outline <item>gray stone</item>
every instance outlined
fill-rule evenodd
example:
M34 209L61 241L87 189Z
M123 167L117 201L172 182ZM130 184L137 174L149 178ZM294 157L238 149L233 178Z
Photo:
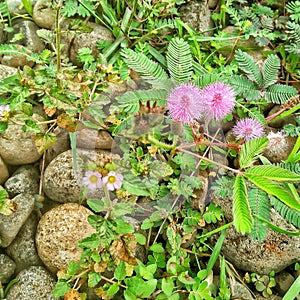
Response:
M77 59L78 52L80 48L82 48L86 47L92 50L92 55L96 58L100 53L100 52L97 48L96 44L100 41L107 41L111 43L114 41L113 35L112 35L111 31L105 28L105 27L95 23L89 22L87 22L87 24L92 30L90 33L86 32L76 35L70 49L70 59L74 64L78 66L82 66L82 62L81 64Z
M38 194L39 190L39 172L37 168L31 165L26 165L19 167L13 174L6 182L4 186L7 191L8 192L10 197L13 197L21 193L36 194Z
M8 7L10 13L12 17L16 15L22 15L27 14L27 12L24 7L22 3L22 0L6 0ZM37 0L31 0L33 6Z
M66 267L71 260L79 261L82 251L82 249L77 246L77 242L95 232L95 229L88 223L87 218L89 215L93 214L93 212L81 205L74 203L68 203L57 206L43 215L38 225L36 237L36 245L39 256L50 271L54 273Z
M52 296L52 294L56 283L54 279L47 271L44 267L38 266L33 266L21 271L17 276L18 282L16 283L10 288L6 297L6 300L15 300L19 299L26 300L52 300L57 299Z
M25 55L14 55L12 56L8 55L4 55L1 62L4 65L14 68L22 68L25 66L33 67L35 62L27 60L27 56ZM20 45L16 45L20 53L25 49L26 53L30 55L31 51L23 46Z
M83 128L82 130L78 130L76 133L76 146L80 148L95 149L111 149L113 143L113 139L110 134L106 131L101 130L99 131L95 129L89 128Z
M11 258L4 254L0 254L0 282L3 284L8 283L10 280L15 271L16 266L14 262Z
M214 23L211 17L211 12L208 7L204 2L191 1L186 4L182 5L179 10L180 11L181 19L191 27L205 36L212 36L213 34Z
M5 132L0 133L0 154L5 162L12 165L20 165L33 163L37 161L41 156L36 147L34 137L35 139L35 133L29 132L24 132L22 129L22 125L18 123L23 121L17 116L13 116L9 122L8 127ZM31 119L38 121L44 121L43 117L34 113ZM46 131L48 126L44 124L39 126L42 131Z
M0 44L3 44L5 40L5 33L2 26L0 28ZM1 63L1 58L0 61Z
M6 78L14 75L17 74L17 68L15 68L7 66L0 64L0 81L4 80Z
M275 275L275 277L276 285L274 289L277 291L280 296L284 296L289 289L293 283L295 279L291 274L285 271L280 272L280 273Z
M51 1L39 0L38 0L34 7L33 12L33 19L36 24L40 27L42 28L51 29L53 26L55 22L55 16L56 12L51 5Z
M0 215L0 229L1 247L5 247L9 246L14 239L18 233L20 229L24 224L31 213L34 207L35 200L33 195L27 194L20 194L11 200L17 204L17 210L12 214L8 216Z
M30 266L34 266L43 265L37 253L35 245L35 238L36 230L38 222L37 213L32 213L20 230L13 242L6 248L6 252L14 261L16 265L16 272L18 273L22 270Z
M35 23L29 20L21 20L13 26L14 31L10 34L8 36L8 40L12 39L15 34L22 34L23 38L17 41L17 44L25 47L29 50L35 53L40 53L45 49L45 45L41 39L39 37L36 32L39 28Z
M275 272L279 272L287 267L300 260L300 237L281 234L269 229L266 239L261 242L254 240L248 235L243 235L237 232L233 226L226 229L226 237L222 246L222 254L237 268L249 272L253 272L264 275L268 275L273 269ZM228 222L232 222L232 200L228 198L215 197L213 201L223 209L225 213L225 218ZM292 231L296 230L294 226L286 222L276 211L272 209L270 222L286 230ZM216 234L211 238L211 242L215 242L217 238Z
M207 3L208 7L211 9L215 9L219 3L221 1L219 0L208 0Z
M1 157L0 155L0 184L2 184L8 179L9 175L8 169L7 168L4 162Z

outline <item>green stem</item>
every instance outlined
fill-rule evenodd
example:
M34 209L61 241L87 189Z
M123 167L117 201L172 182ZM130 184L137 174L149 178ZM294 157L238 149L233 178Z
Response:
M56 38L56 45L57 63L57 72L60 72L61 68L61 45L60 47L61 39L61 30L60 26L59 21L60 10L62 6L62 0L60 0L60 1L57 7L56 8L55 24ZM59 80L58 78L57 80Z
M146 140L158 147L161 148L168 150L174 150L176 148L176 144L178 140L178 136L175 136L172 144L167 144L156 139L153 135L147 134L146 136Z

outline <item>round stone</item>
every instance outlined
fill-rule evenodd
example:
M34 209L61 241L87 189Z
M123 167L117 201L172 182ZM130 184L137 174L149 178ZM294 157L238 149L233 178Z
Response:
M79 241L93 233L95 233L95 229L88 223L87 218L89 215L94 214L90 210L76 203L67 203L58 206L52 209L43 215L38 225L36 237L36 244L38 253L45 265L51 272L55 273L59 270L66 268L67 266L72 260L79 261L82 251L82 249L77 246L78 241Z

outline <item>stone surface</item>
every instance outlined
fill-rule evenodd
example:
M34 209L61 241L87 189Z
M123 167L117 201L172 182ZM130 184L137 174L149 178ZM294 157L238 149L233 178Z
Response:
M13 27L14 31L8 35L8 40L12 39L15 34L22 34L23 38L17 41L17 44L25 47L31 51L35 53L40 53L45 49L45 45L41 39L39 37L36 32L39 28L35 23L29 20L19 20L15 25L14 23Z
M226 237L222 246L222 254L237 268L249 272L253 272L264 275L268 275L273 270L278 273L287 267L300 260L300 236L291 236L278 233L269 229L266 239L264 241L260 242L254 240L248 235L243 235L237 232L233 226L232 226L226 230ZM223 209L225 213L225 217L228 222L232 221L232 199L215 197L213 201ZM296 230L294 226L286 222L276 211L272 209L270 222L286 230L292 231ZM214 243L218 237L215 234L210 241Z
M37 168L31 165L25 165L20 167L19 167L5 183L4 187L7 191L8 192L10 197L13 197L21 193L36 194L38 194L39 190L39 172Z
M283 271L281 272L275 276L276 285L274 289L277 291L280 296L284 296L290 287L293 283L295 279L291 274L285 271Z
M68 203L57 206L43 215L38 225L36 237L36 243L39 256L50 271L54 273L66 267L71 260L79 261L82 251L77 245L77 242L95 232L95 229L88 223L87 218L89 215L94 214L88 209L75 203Z
M23 55L3 55L1 63L4 65L14 68L22 68L25 66L33 67L35 62L27 60L27 56ZM20 53L21 51L25 49L26 53L30 55L31 51L23 46L19 45L16 45Z
M11 258L4 254L0 254L0 281L3 285L4 284L10 281L11 278L15 271L16 266L14 262Z
M269 124L270 127L277 128L281 128L285 125L290 124L296 125L296 122L294 116L290 116L292 115L288 116L279 120L273 121L272 120ZM280 105L276 105L269 111L268 116L268 117L276 113L282 109Z
M36 230L38 222L37 214L33 212L22 227L13 242L6 248L6 252L14 261L16 265L16 273L18 273L22 270L30 266L35 266L42 265L42 262L39 257L36 250L35 243L35 238Z
M11 17L12 17L18 14L26 14L27 12L24 7L22 3L22 0L6 0ZM33 6L36 2L36 0L31 0Z
M83 65L77 59L78 51L81 47L82 48L86 47L92 50L92 55L96 58L100 53L100 52L97 48L96 44L100 41L107 41L111 43L115 40L114 39L113 36L109 30L102 26L98 24L90 22L87 22L87 26L91 28L92 30L90 33L86 32L76 35L70 49L70 59L75 65L79 66Z
M76 132L76 146L80 148L95 149L111 149L113 141L113 139L110 134L106 131L101 130L101 131L96 130L96 129L89 128L85 128Z
M9 173L7 167L1 157L0 155L0 184L2 184L8 179L9 175Z
M186 4L182 5L179 10L180 11L181 19L190 26L197 31L198 31L205 36L212 36L213 34L212 28L214 28L214 24L211 17L211 12L208 7L204 2L191 1Z
M51 1L39 0L38 0L35 5L33 11L33 19L36 24L41 28L51 29L55 22L55 11L51 6Z
M6 297L6 300L15 300L19 299L26 300L52 300L56 299L52 295L56 282L53 277L49 274L45 268L40 266L32 266L28 268L21 271L17 276L18 282L13 285L10 289Z
M6 78L14 75L17 73L17 68L15 68L7 66L0 64L0 81L1 81Z
M60 154L70 149L70 143L69 132L66 130L60 127L56 127L53 131L56 137L56 143L49 148L46 152L45 159L45 166L46 166L56 157Z
M27 194L20 194L12 199L17 205L17 210L12 214L8 216L0 215L0 231L1 247L5 247L9 246L14 239L18 233L20 229L24 224L31 213L34 207L35 199L33 195Z
M12 165L20 165L34 163L42 156L37 150L34 140L35 134L30 132L24 132L22 129L22 125L12 123L10 120L7 130L4 132L0 133L0 154L5 162ZM31 118L37 121L44 121L43 117L34 113ZM45 125L40 125L41 131L47 131L47 126ZM16 122L20 122L18 115L11 118Z

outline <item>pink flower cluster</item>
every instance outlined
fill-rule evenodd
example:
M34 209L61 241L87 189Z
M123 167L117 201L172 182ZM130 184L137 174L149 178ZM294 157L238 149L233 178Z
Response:
M122 184L123 177L121 174L114 172L116 171L110 171L104 178L98 171L94 171L90 170L86 172L85 171L85 176L84 176L82 181L83 185L87 186L90 190L95 190L102 187L103 185L107 185L106 186L109 191L112 191L116 189L120 189Z
M226 117L233 109L235 105L235 94L230 85L220 82L215 82L202 89L190 83L183 83L170 92L167 98L167 108L172 118L185 124L191 124L193 121L202 117L210 119L219 120Z

